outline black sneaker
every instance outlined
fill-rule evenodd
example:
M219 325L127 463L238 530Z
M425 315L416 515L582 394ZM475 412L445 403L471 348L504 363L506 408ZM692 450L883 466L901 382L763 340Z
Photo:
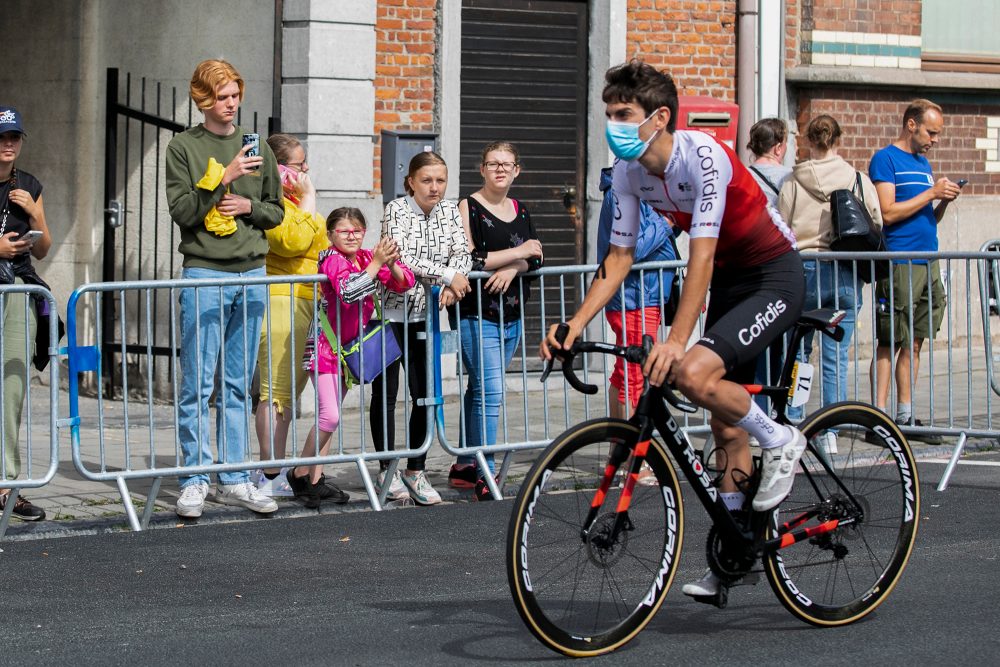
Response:
M479 478L476 482L474 489L473 498L476 501L492 501L494 498L485 479Z
M319 485L314 486L310 481L308 475L300 477L294 476L294 468L290 468L286 474L286 478L294 494L294 498L303 499L305 507L309 509L318 509L320 506Z
M43 509L33 504L22 495L18 495L17 499L12 510L12 515L24 521L39 521L44 520L46 515ZM9 494L5 494L0 497L0 511L4 510L9 499Z
M906 436L908 440L922 442L929 445L940 445L944 444L944 437L938 434L918 433L911 433ZM907 421L896 421L897 425L904 428L909 426L918 427L923 427L924 425L920 419L914 419L912 425Z
M318 492L319 497L323 500L329 500L337 504L343 504L349 502L350 495L331 482L327 481L325 474L320 477L319 481L315 486Z
M474 488L478 480L477 464L453 464L449 470L448 481L449 486L456 488Z

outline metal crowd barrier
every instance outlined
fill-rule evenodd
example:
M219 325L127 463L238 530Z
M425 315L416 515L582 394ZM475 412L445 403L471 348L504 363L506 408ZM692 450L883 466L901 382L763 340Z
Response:
M531 274L533 296L521 302L522 329L517 344L519 356L503 376L496 442L468 448L467 429L485 426L470 423L462 398L468 380L461 361L461 331L446 331L444 314L437 309L437 289L430 290L427 321L406 325L423 327L429 342L425 359L414 360L405 348L404 364L423 363L429 368L427 397L417 408L427 410L429 429L418 450L407 450L409 403L405 364L400 374L402 411L397 408L397 450L376 452L369 435L367 409L371 394L370 384L347 393L333 447L327 456L299 456L306 431L317 424L315 397L290 406L293 418L284 458L256 456L257 437L248 435L243 460L185 467L176 437L178 363L175 355L155 370L151 355L123 345L117 355L123 380L122 395L113 401L98 394L84 415L80 403L80 383L102 386L101 350L78 340L81 315L86 316L97 340L104 340L101 294L112 293L122 311L118 327L137 327L151 340L152 312L164 309L171 328L170 348L193 343L176 339L177 298L181 289L304 283L314 286L326 278L316 276L127 282L84 285L72 294L67 312L73 462L84 478L117 484L133 530L147 526L163 477L320 464L355 464L373 509L384 506L386 489L376 490L366 463L388 460L390 476L402 459L428 452L435 435L447 454L471 456L485 469L487 454L499 456L497 481L487 475L487 483L495 494L509 475L514 454L543 447L566 427L609 412L608 392L592 397L575 393L555 376L545 387L538 382L537 344L551 324L567 319L575 310L598 266L547 267ZM972 253L805 253L802 260L823 265L834 261L850 263L852 277L861 263L899 259L912 284L913 261L938 259L948 295L968 295L968 300L948 298L942 330L924 344L918 378L912 379L913 413L924 425L906 424L902 430L913 439L933 435L957 439L952 458L956 460L968 438L998 438L998 429L993 417L993 393L982 390L993 381L986 286L982 266L1000 259L998 252ZM877 308L870 285L864 285L857 313L857 329L849 344L849 364L838 376L846 386L848 398L871 402L871 361L877 348L872 334ZM613 362L603 355L584 362L581 378L606 388ZM668 273L685 265L680 261L636 265L636 271L660 273L662 289L652 305L663 307L669 288ZM141 519L129 494L128 483L137 479L150 479L152 484ZM689 434L700 437L708 432L706 415L697 412L681 424ZM612 339L603 317L598 317L584 335L591 339ZM473 273L473 299L489 273ZM823 400L821 385L804 412L817 409ZM250 412L242 415L248 434L254 433ZM667 329L661 321L655 333L662 341ZM987 340L987 355L980 352L980 335ZM313 305L320 303L319 290L313 286ZM913 326L913 313L903 309L908 325ZM895 308L894 292L885 307ZM80 430L97 435L84 440ZM816 377L823 376L821 356ZM471 387L483 396L485 386ZM274 318L269 305L264 318ZM701 323L692 338L701 334Z
M154 369L152 349L154 310L170 324L169 349L199 342L178 339L179 297L181 289L216 290L278 284L316 284L326 281L326 276L312 276L120 282L83 285L69 297L67 321L70 423L72 427L72 454L75 467L88 480L116 483L132 530L141 530L149 524L163 477L325 464L355 463L373 509L382 509L387 489L377 492L365 463L389 459L391 475L399 460L428 452L434 431L430 428L419 449L406 449L406 432L395 451L377 452L366 436L366 410L356 410L356 423L349 424L342 418L328 456L298 456L307 431L318 422L317 397L312 397L312 417L302 418L307 401L289 406L293 413L285 457L255 457L255 419L248 409L241 415L247 435L241 462L214 461L187 467L177 438L179 369L177 354L171 354L166 364ZM81 408L80 384L89 381L91 387L103 387L104 366L99 346L80 344L81 313L85 314L96 340L103 340L101 309L105 292L115 296L123 342L126 327L138 327L141 339L150 341L145 354L127 350L124 341L117 351L123 383L120 397L108 399L98 391L85 413ZM136 479L152 480L141 518L138 514L127 484ZM406 380L401 378L403 411L397 408L397 422L408 423L410 408ZM365 406L371 386L362 385L344 398ZM291 359L290 375L306 373L299 359ZM433 424L433 403L424 400L418 409L427 410L428 424ZM419 360L429 368L436 367L430 345L425 359ZM259 340L246 341L251 356L256 360ZM263 318L273 323L270 292ZM413 363L404 340L399 342L407 363ZM313 287L313 308L321 301L319 288ZM429 327L429 322L404 322L404 326ZM270 452L274 452L273 429L269 429ZM251 378L245 377L246 393L251 392ZM272 360L272 349L265 350L265 359ZM165 293L166 298L155 298L157 292ZM339 331L339 320L330 324ZM82 438L84 431L93 438ZM210 438L216 451L218 443Z
M0 404L4 409L0 411L0 488L10 489L6 505L0 517L0 538L6 533L17 498L22 489L39 488L51 481L58 469L58 402L59 380L58 316L56 303L51 293L42 286L28 284L0 285L0 313L4 319L0 330L0 351L3 361L0 383ZM48 356L48 387L31 387L32 346L35 342L28 324L30 310L37 312L35 299L42 299L48 306L47 322L40 317L36 318L36 327L48 326L47 350L40 351ZM13 384L23 384L24 390L20 423L13 425L7 423L7 409L16 406L17 397L6 394L13 389ZM9 477L6 462L14 448L24 453L21 459L22 473L15 478ZM21 309L20 315L26 323L24 331L16 331L7 322L8 314L13 315L15 309ZM12 442L7 439L9 426L14 426L18 438ZM49 443L47 448L37 447L46 437ZM48 411L45 404L39 395L48 397ZM23 338L23 343L18 342L15 338Z
M922 425L912 421L900 427L914 441L935 436L955 439L952 459L958 458L968 438L998 438L998 426L993 416L993 394L985 392L987 372L992 382L991 357L979 352L978 331L989 341L986 293L987 284L980 274L985 263L1000 260L999 253L829 253L802 253L803 262L826 267L833 262L847 263L851 279L857 280L859 266L877 261L898 261L905 285L915 289L913 268L917 262L938 260L946 295L968 295L968 300L946 299L944 318L937 335L926 340L919 356L919 375L909 379L913 415ZM523 358L534 355L538 343L551 324L562 321L574 312L577 304L560 299L554 312L546 300L541 301L541 323L530 332L524 331L518 344L525 354L508 369L505 377L496 444L471 448L464 446L468 421L462 400L443 404L437 415L439 442L451 455L473 455L480 466L484 466L487 453L504 456L498 475L501 485L508 472L512 453L544 446L563 429L588 418L606 415L610 403L607 392L588 398L569 389L555 376L544 389ZM874 285L861 283L856 330L848 344L848 368L837 369L837 389L845 386L848 399L874 403L872 382L878 380L878 371L872 364L877 346L874 334L878 305L874 298ZM537 279L535 293L566 295L570 284L582 297L597 265L545 268L533 274ZM586 381L606 387L611 365L604 354L595 365L586 361L581 375ZM683 426L690 435L701 436L709 431L704 413L686 416ZM894 333L887 347L892 358L908 354L911 365L917 361L911 348L897 343ZM637 272L664 271L684 266L684 262L662 262L635 266ZM803 414L808 414L824 404L822 383L816 379L811 399ZM613 339L599 315L586 334L591 338ZM895 325L897 297L892 288L885 304L891 325ZM824 370L818 335L813 344L817 378L821 378ZM446 332L442 346L451 351L461 347L460 335ZM887 410L893 416L899 389L892 380ZM910 330L915 326L913 310L899 306ZM982 322L973 300L978 293L982 302ZM460 363L458 393L466 389ZM489 274L470 274L474 283L485 279ZM701 335L703 322L702 318L691 342ZM805 304L806 310L821 307L819 301ZM663 340L666 327L660 324L658 339ZM944 491L949 468L939 488ZM834 297L834 307L840 307L839 296ZM485 394L484 386L470 388ZM980 289L975 289L973 279L977 277Z

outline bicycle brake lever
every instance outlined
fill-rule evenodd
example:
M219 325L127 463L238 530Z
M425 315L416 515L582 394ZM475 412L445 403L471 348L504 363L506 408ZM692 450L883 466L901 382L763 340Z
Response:
M550 350L550 358L544 361L540 382L544 383L547 379L553 369L556 355L555 351ZM555 338L561 345L564 341L569 332L569 326L565 323L560 323L557 328L554 334Z

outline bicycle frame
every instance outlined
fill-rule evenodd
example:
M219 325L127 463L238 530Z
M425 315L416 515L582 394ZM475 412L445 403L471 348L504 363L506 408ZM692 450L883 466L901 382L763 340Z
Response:
M832 519L817 526L799 529L802 524L819 514L819 510L811 510L777 527L778 537L764 541L765 527L773 512L750 512L749 530L744 530L726 506L719 491L694 448L667 408L664 390L647 382L636 409L629 421L639 432L634 446L627 442L616 442L581 530L581 539L587 541L618 470L631 454L632 458L615 512L616 516L609 539L614 541L621 530L630 527L628 511L642 464L647 454L655 427L678 466L694 490L726 545L740 549L756 557L835 530L841 526L856 522L863 514L861 506L822 456L816 458L846 496L860 516L852 518ZM779 386L746 385L750 393L768 396L774 401L777 422L789 424L785 414L795 363L794 355L788 354L783 364ZM811 328L840 340L844 333L837 324L843 315L831 311L828 318L813 317L800 321L793 329L789 350L795 350ZM588 342L577 344L579 352L597 351L628 358L629 349L603 343ZM819 491L809 471L802 468L810 484ZM687 409L680 401L670 401L680 409ZM816 454L810 442L808 447Z

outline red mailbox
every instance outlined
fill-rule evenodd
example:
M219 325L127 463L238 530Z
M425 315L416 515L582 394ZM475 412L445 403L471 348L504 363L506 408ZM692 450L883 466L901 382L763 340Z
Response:
M736 146L739 107L736 103L723 102L707 96L679 96L678 101L679 105L676 129L697 130L708 133L735 150Z

